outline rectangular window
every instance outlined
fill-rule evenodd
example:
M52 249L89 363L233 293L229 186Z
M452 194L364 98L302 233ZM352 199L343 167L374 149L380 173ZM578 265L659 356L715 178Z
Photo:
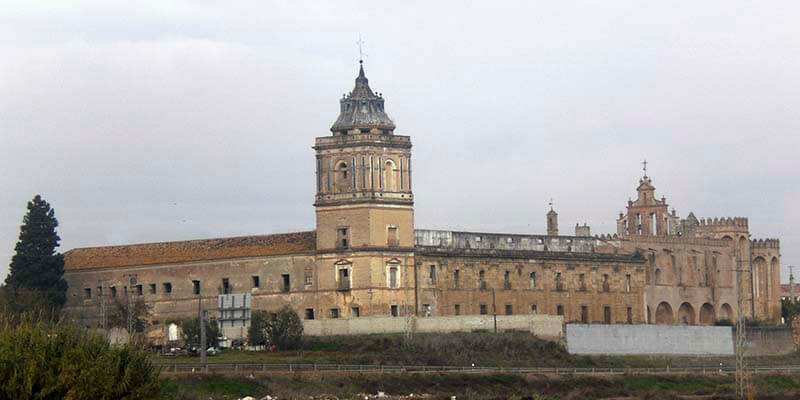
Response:
M510 304L506 304L505 307L505 315L513 315L513 306Z
M356 306L351 308L351 316L356 318L360 317L360 308Z
M485 271L484 270L480 270L479 273L479 289L484 290L482 289L486 289L485 275Z
M308 308L306 309L305 310L305 319L308 320L314 320L314 309L312 308Z
M557 305L556 310L556 314L560 316L563 316L564 314L564 310L563 305Z
M172 286L170 282L166 282L164 283L163 284L163 289L164 293L169 294L173 293L172 292Z
M457 315L461 315L461 313L460 304L455 304L454 307L454 315L459 316Z
M432 313L431 307L430 304L423 304L422 311L423 309L423 317L431 317Z
M626 314L626 319L628 324L632 324L632 309L631 307L627 307Z
M535 289L536 287L536 272L530 272L529 277L529 285L530 289Z
M579 276L579 290L584 291L586 290L585 278L585 274L584 273L580 273Z
M387 230L387 245L391 247L398 246L399 244L398 234L398 230L397 227L390 226Z
M480 315L485 315L488 313L487 310L487 305L485 304L480 304L479 307Z
M531 307L531 314L537 314L537 306L536 304L532 304Z
M555 287L556 291L562 291L563 289L562 279L562 275L559 271L557 274L556 272L555 283Z
M390 267L389 270L389 287L392 288L397 288L397 267Z
M453 278L454 288L457 289L459 288L459 275L460 273L458 269L457 268L454 272Z
M334 319L338 319L339 317L339 309L337 308L331 308L330 311L330 318Z
M503 286L505 290L509 290L511 289L510 272L511 271L505 271L504 274L504 281Z
M604 323L609 324L611 323L611 307L609 306L604 306Z
M150 294L156 294L157 290L157 285L154 283L150 284L149 285L149 290Z
M349 229L346 227L341 227L337 229L337 248L349 248Z
M390 308L390 313L392 317L398 317L399 313L398 312L398 306L396 305L391 305Z
M230 294L231 292L231 287L229 282L229 278L222 278L222 290L223 294Z
M584 305L582 305L581 308L581 323L585 323L584 324L588 323L588 307Z
M117 297L117 291L116 287L112 286L110 288L111 293L111 297L113 298Z
M436 284L436 266L434 265L430 265L429 274L430 285L431 284L433 285Z
M254 276L252 276L252 287L255 288L260 288L260 277L256 275Z
M92 292L91 288L85 288L84 291L84 298L87 299L91 299L92 297Z
M307 286L311 286L313 283L313 272L312 268L306 268L304 271L304 284Z
M199 280L194 280L192 281L193 285L193 294L198 295L200 294L201 287L200 282Z
M281 288L282 292L289 292L291 288L290 283L290 275L288 274L282 274L282 286Z
M610 290L610 285L608 277L608 274L603 274L603 279L602 288L604 292L609 292Z
M345 268L341 268L339 269L338 284L338 288L341 290L349 290L351 287L351 283L349 273L349 269Z
M141 284L137 284L135 287L136 291L136 295L138 296L142 296L143 294L143 285Z
M626 292L630 292L631 290L631 276L630 274L626 274Z

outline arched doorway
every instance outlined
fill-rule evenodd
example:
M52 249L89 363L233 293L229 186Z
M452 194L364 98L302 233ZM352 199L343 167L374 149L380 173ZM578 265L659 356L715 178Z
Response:
M733 322L734 318L733 312L731 307L728 303L724 303L720 308L719 315L720 320L726 320L732 322Z
M668 325L674 323L672 307L666 302L662 302L657 306L656 313L656 324Z
M704 303L701 307L699 314L699 321L701 325L713 325L715 321L715 314L714 307L708 303Z
M687 302L683 302L679 308L678 313L678 323L685 325L695 325L695 312L693 307Z

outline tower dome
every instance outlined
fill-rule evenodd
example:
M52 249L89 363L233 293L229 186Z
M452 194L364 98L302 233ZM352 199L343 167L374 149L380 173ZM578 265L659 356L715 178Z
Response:
M380 130L383 133L391 134L395 128L393 121L389 118L384 109L384 100L381 96L374 93L369 86L363 67L363 62L360 61L360 67L359 74L355 81L355 85L354 89L340 100L340 113L337 119L331 127L331 131L336 135L346 135L350 130L357 129L368 132L374 129Z

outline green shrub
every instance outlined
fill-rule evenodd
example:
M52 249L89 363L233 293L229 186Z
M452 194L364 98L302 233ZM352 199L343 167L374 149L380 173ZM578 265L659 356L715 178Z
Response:
M179 323L181 330L181 337L187 347L194 346L200 347L201 333L199 327L198 318L190 318L184 320ZM220 333L219 326L216 320L212 318L212 319L205 320L206 334L206 347L217 347L218 345Z
M274 318L269 319L265 329L266 335L270 343L274 345L281 350L290 350L299 348L303 338L303 324L296 312L288 306L285 306L279 310Z
M66 323L55 323L38 319L29 315L0 314L0 399L145 399L157 397L160 387L157 369L153 366L146 350L137 345L113 346L100 334Z
M251 346L262 346L267 344L266 328L270 318L269 313L263 310L253 310L251 313L251 319L250 326L248 329L248 340Z

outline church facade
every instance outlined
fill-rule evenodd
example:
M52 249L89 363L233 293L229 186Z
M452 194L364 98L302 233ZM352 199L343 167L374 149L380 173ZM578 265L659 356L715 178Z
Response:
M246 332L248 316L230 317L230 312L221 313L221 295L241 293L249 294L248 310L274 310L288 304L304 319L367 317L371 316L420 317L483 314L563 314L565 322L618 323L710 324L737 316L735 273L741 271L746 299L741 311L747 316L775 322L780 320L779 289L780 254L778 240L751 240L746 219L679 219L663 198L658 200L649 176L640 180L638 200L628 202L627 213L619 214L617 234L590 236L589 226L576 226L574 235L559 235L558 215L552 208L547 214L547 233L539 235L424 230L415 228L410 137L395 134L396 127L386 113L384 98L372 90L361 66L353 91L340 100L340 114L327 136L315 138L316 229L308 232L72 249L64 254L69 292L65 312L88 326L98 326L113 303L141 299L152 308L151 323L157 325L197 315L198 307L209 311L228 332Z

